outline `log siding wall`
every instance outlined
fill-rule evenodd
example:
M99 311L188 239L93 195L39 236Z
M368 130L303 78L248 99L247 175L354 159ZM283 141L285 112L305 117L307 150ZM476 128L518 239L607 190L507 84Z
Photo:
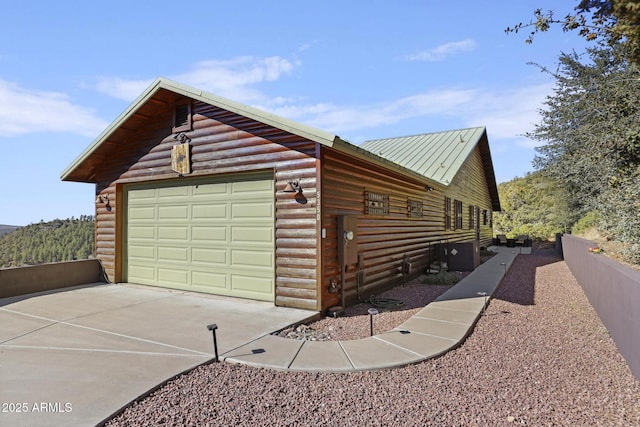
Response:
M487 210L488 218L493 218L492 206L487 181L482 163L481 153L478 147L476 147L446 190L447 195L452 198L462 202L462 228L457 230L450 230L444 237L453 241L464 241L476 239L476 224L477 216L473 219L474 227L470 228L468 214L470 205L480 210L479 218L480 222L480 226L479 246L489 246L492 242L493 231L490 220L485 226L483 219L483 211Z
M408 256L412 266L412 277L421 274L434 258L437 243L472 240L476 238L476 217L472 229L466 216L469 206L480 208L480 245L485 246L491 242L492 232L491 226L483 224L482 210L487 210L491 216L491 203L479 149L476 148L450 186L431 184L432 191L427 190L426 185L373 165L324 149L322 157L322 227L327 231L322 246L323 275L321 288L323 309L340 304L340 295L328 291L330 279L339 282L341 274L337 254L337 217L341 215L358 216L358 230L357 235L358 249L363 265L349 265L345 274L345 297L347 306L409 278L402 275L401 268L404 257ZM389 215L366 214L365 195L366 190L389 195ZM445 227L444 197L463 202L463 228ZM422 217L411 215L409 201L422 202ZM358 270L364 270L364 280L358 281Z
M276 289L274 297L276 305L318 310L320 305L317 285L319 248L317 228L317 175L316 144L299 137L252 120L203 103L195 103L193 107L193 129L185 134L191 139L192 177L264 170L273 170L275 183L275 259ZM118 282L123 280L122 240L125 215L118 207L123 205L123 188L124 184L155 180L178 179L178 175L171 170L171 147L177 143L171 131L173 116L170 110L151 119L129 138L137 149L129 151L124 141L118 156L104 163L103 168L111 172L96 184L97 194L108 196L110 209L98 202L96 210L96 255L102 262L110 280ZM303 190L303 197L281 191L290 180L299 180Z

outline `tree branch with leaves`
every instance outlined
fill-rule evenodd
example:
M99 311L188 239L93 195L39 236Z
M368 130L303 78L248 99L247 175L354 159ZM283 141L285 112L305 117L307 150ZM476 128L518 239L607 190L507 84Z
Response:
M531 44L534 40L534 36L540 32L546 32L553 26L560 26L564 32L576 31L588 41L595 41L611 46L620 43L624 46L627 58L632 62L640 65L640 0L613 0L609 1L597 0L581 0L575 8L575 13L569 14L562 18L558 18L554 15L554 11L543 11L537 8L533 13L535 18L526 23L521 23L505 29L505 33L518 33L523 30L530 30L525 42Z

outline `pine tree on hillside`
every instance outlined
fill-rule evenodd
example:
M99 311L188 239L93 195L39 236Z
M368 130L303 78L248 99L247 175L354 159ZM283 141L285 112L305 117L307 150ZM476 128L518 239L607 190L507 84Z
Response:
M20 228L8 234L0 236L0 268L65 261L76 259L86 259L94 256L94 217L83 215L78 218L58 219L48 222L43 221Z

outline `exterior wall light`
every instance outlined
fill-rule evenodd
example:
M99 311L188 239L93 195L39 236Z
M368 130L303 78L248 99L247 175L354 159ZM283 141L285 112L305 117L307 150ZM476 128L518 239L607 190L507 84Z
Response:
M285 187L283 191L283 192L288 193L295 193L302 194L302 189L299 183L299 181L289 181Z
M103 195L98 195L96 200L96 204L104 203L102 204L104 204L107 211L111 211L111 207L108 195L101 196Z

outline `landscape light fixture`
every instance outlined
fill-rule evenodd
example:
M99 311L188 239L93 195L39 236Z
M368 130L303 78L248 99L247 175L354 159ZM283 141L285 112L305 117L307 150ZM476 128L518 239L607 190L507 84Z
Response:
M289 181L285 187L283 191L283 192L288 193L295 193L302 194L302 189L299 183L299 181Z
M368 312L370 319L370 336L373 336L373 316L379 314L379 311L375 308L370 308L369 307Z
M502 263L499 264L503 266L504 266L504 273L506 276L506 269L507 271L506 264L505 262Z
M219 359L218 358L218 353L216 336L217 324L211 324L207 326L208 330L212 331L213 335L213 341L215 358L215 362L218 363Z

